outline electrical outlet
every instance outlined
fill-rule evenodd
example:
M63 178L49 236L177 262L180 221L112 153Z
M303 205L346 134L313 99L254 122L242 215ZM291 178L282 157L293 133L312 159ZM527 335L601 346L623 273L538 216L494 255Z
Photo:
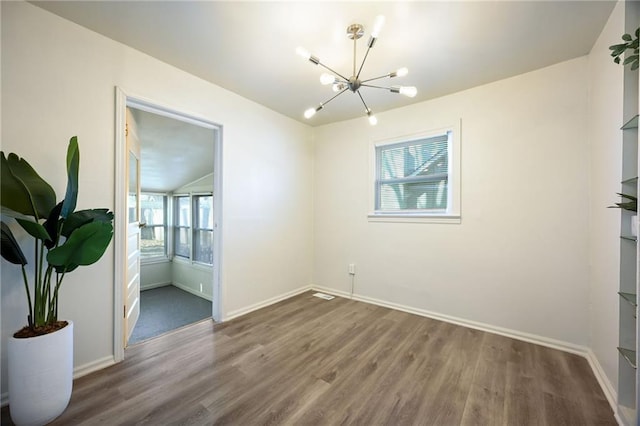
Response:
M353 263L348 265L348 271L350 275L355 275L355 263L354 265Z

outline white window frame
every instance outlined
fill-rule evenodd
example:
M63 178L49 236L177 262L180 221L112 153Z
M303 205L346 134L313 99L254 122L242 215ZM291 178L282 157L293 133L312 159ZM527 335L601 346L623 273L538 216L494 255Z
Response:
M211 197L213 203L214 200L212 192L199 192L197 193L191 193L191 213L192 211L191 220L192 220L191 227L191 238L190 247L191 259L192 263L197 264L209 266L213 266L213 263L209 263L200 261L195 259L195 239L198 232L203 231L210 231L213 237L214 228L201 228L198 226L196 226L199 219L198 214L196 203L197 203L196 199L199 197ZM213 247L213 239L212 241L212 249Z
M372 141L370 145L370 178L369 185L370 189L369 204L370 212L367 219L371 222L397 222L420 223L450 223L457 224L461 223L461 165L460 120L450 125L414 134L376 141ZM388 211L376 210L378 167L377 151L381 147L415 141L445 134L451 131L451 136L448 142L448 179L447 210L434 212L426 210Z
M170 233L170 228L169 223L170 217L169 212L170 206L169 195L166 193L141 191L141 195L143 194L161 196L163 197L164 213L164 225L144 225L150 227L158 227L162 226L164 229L164 255L160 256L148 257L140 256L140 260L141 264L147 264L167 262L171 258L168 234Z
M191 261L192 257L192 222L193 212L191 195L189 194L179 193L181 194L173 194L172 199L172 220L171 224L172 242L172 260L181 259L187 261ZM189 237L188 247L189 245L189 252L187 256L177 254L175 245L178 240L175 235L176 231L183 228L188 229L187 234ZM189 210L189 226L178 226L179 215L177 211L179 204L177 198L185 198L188 200Z
M208 263L195 260L195 246L194 241L198 231L211 231L215 236L215 219L213 228L200 228L196 226L197 222L196 199L203 196L212 197L212 201L216 202L212 192L207 191L205 192L200 192L178 193L174 194L170 197L172 201L172 208L173 216L171 220L172 251L171 256L172 261L176 261L188 263L192 265L198 265L204 267L212 267L214 263ZM176 253L175 246L177 239L175 235L176 230L182 228L187 229L189 237L189 244L188 256L180 255ZM187 198L189 207L189 226L177 226L178 216L177 210L178 206L177 198L182 197ZM212 241L212 248L214 247Z

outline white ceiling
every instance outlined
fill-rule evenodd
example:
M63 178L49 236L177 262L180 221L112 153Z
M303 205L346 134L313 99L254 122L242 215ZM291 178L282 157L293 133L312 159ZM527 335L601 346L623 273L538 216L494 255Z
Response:
M140 185L142 190L146 192L170 192L213 172L214 156L214 130L141 110L131 107L132 114L136 124L137 133L141 147L140 169L141 173Z
M369 32L377 15L385 14L386 22L378 41L371 51L361 77L368 78L385 74L402 66L409 67L409 76L395 79L388 84L415 85L419 95L412 99L380 90L364 88L362 93L371 110L378 112L437 97L526 72L587 54L597 38L614 6L614 1L568 1L344 2L310 1L300 2L124 1L94 1L46 1L32 2L43 8L128 45L297 120L317 125L363 116L363 107L356 95L346 92L308 121L303 118L304 110L326 100L333 95L329 87L320 85L318 78L324 70L295 55L296 46L302 46L340 73L351 76L353 46L344 33L348 25L355 22L364 24L366 33L358 44L358 58L363 57Z

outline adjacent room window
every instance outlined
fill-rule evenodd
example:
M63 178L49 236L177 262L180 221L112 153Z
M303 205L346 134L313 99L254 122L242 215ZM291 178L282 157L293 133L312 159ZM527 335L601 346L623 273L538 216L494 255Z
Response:
M427 218L438 218L446 220L454 218L459 222L459 158L454 162L452 156L460 150L454 149L454 133L452 129L399 141L381 143L375 144L375 168L374 211L369 218Z
M193 261L209 264L213 264L213 252L212 248L213 240L213 197L210 195L193 195L194 214L193 241L194 241L193 252Z
M158 258L167 258L166 226L167 222L167 198L165 194L145 193L141 193L140 198L141 217L140 221L146 225L141 229L141 259L146 260Z
M174 219L174 255L179 257L190 258L190 244L191 218L190 197L187 195L180 195L178 196L174 196L175 214Z
M174 213L174 255L178 257L188 259L194 262L213 265L213 197L211 193L206 194L180 195L173 196L173 200L175 208Z

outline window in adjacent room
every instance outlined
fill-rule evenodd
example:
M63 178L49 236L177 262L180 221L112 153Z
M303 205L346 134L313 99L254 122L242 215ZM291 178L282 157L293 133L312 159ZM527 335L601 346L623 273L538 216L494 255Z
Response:
M193 261L209 264L213 264L213 252L212 248L213 242L213 199L212 195L193 195L194 214L193 241Z
M453 148L460 143L454 140L454 129L446 129L439 132L398 141L375 144L375 169L374 212L369 215L370 219L393 220L407 218L420 221L459 222L459 158L458 149Z
M190 197L187 195L174 196L175 212L174 221L174 255L190 259L190 242L191 220Z
M141 193L140 198L141 217L140 221L146 225L141 230L141 260L163 259L167 259L167 247L166 232L167 216L166 212L167 204L167 198L165 194L149 193Z

